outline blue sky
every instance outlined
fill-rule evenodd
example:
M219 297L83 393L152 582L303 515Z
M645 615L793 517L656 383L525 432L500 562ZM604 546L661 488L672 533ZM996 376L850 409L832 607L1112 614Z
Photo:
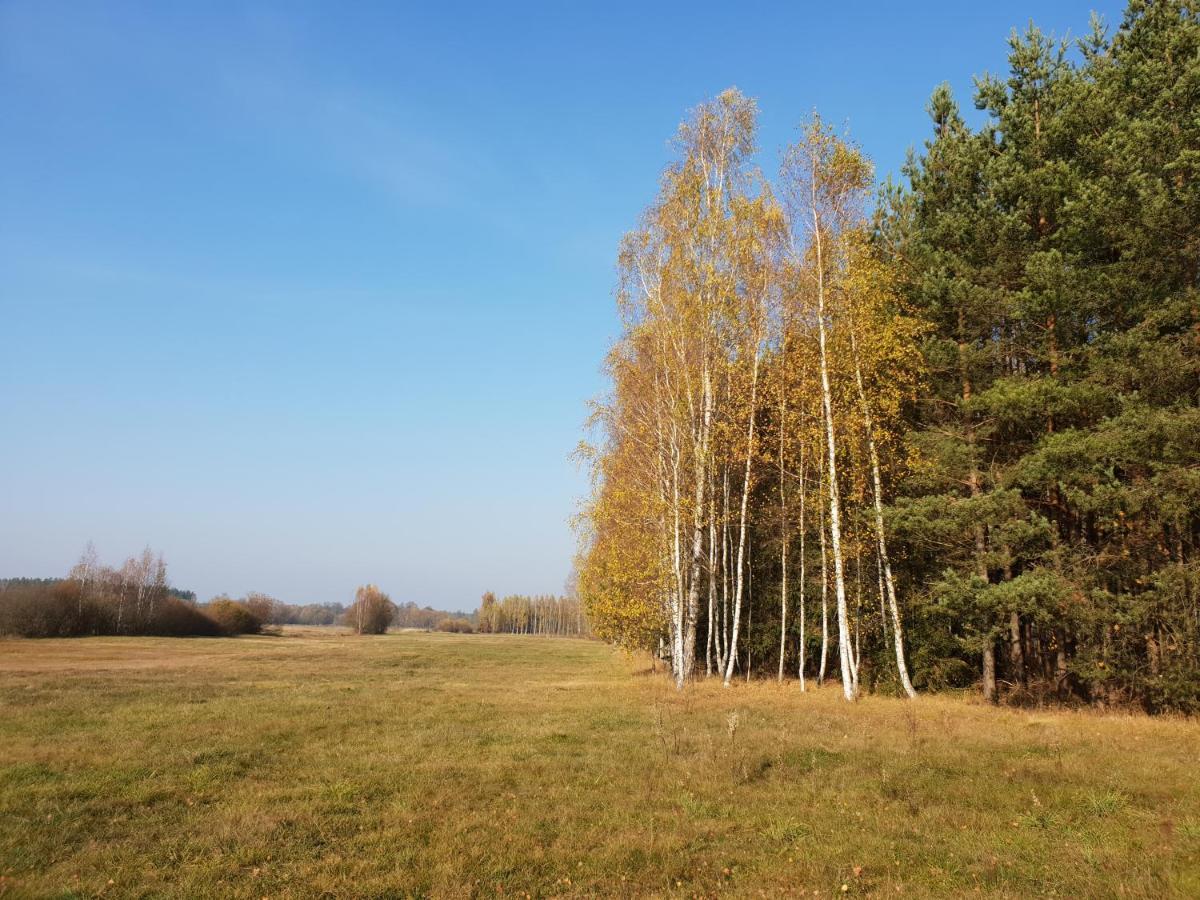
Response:
M1084 33L1092 8L1116 25L1121 6L1097 2L666 4L145 3L0 0L0 576L63 574L90 538L111 563L150 545L165 552L173 581L202 595L263 590L290 602L347 601L358 583L376 581L398 600L473 609L481 592L559 592L575 545L568 521L588 483L571 459L589 399L604 388L598 365L617 328L612 299L616 243L653 196L677 121L697 102L732 84L760 100L762 167L772 170L796 123L811 110L847 126L885 174L929 131L923 107L934 85L948 80L968 108L972 74L1005 71L1005 37L1032 17L1047 31Z

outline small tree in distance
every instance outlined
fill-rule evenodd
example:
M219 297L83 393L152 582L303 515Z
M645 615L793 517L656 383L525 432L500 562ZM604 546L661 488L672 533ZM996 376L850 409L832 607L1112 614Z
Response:
M344 622L355 630L356 634L384 634L396 617L397 609L387 594L374 585L368 584L357 588L354 604L346 611Z

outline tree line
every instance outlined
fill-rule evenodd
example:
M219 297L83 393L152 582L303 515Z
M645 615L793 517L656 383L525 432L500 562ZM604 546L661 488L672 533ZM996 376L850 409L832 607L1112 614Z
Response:
M360 586L352 603L289 604L262 592L251 592L237 599L221 593L205 603L197 603L195 593L171 586L164 557L148 548L116 567L102 564L91 542L65 578L0 578L0 634L34 637L63 637L93 635L161 635L165 636L258 634L274 626L291 624L316 626L343 625L363 634L380 634L392 627L449 630L474 630L470 616L419 606L411 601L398 605L375 585Z
M479 633L534 634L565 636L589 636L590 632L582 603L575 597L544 595L510 595L498 600L494 592L484 593L475 619Z
M9 579L0 585L0 633L27 636L72 636L94 634L159 634L163 635L218 634L223 630L218 622L200 611L192 592L176 590L170 584L164 559L149 548L115 567L102 564L90 542L79 561L64 579Z
M875 189L871 164L850 140L814 115L768 179L756 166L756 105L732 88L694 109L681 126L657 196L619 248L617 304L623 331L605 361L612 388L594 407L582 453L592 466L594 490L580 518L579 590L595 633L625 646L661 648L680 687L693 676L795 675L802 687L836 676L848 700L869 689L901 692L976 684L987 698L1027 702L1051 697L1150 708L1200 708L1200 153L1200 13L1195 2L1132 2L1111 36L1098 20L1082 41L1057 41L1033 27L1011 38L1008 78L978 78L974 100L988 120L971 129L944 85L929 102L933 134L904 167L905 184Z

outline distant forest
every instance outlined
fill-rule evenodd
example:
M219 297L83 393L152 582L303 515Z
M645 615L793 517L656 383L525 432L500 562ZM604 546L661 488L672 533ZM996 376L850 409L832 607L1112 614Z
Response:
M987 121L971 127L948 87L938 87L928 102L930 135L904 166L902 183L876 188L871 164L847 136L816 117L806 122L771 179L756 168L756 103L733 88L694 109L680 127L659 192L619 249L617 298L623 333L606 360L612 390L598 401L583 452L592 465L594 490L581 521L579 589L596 634L628 647L661 648L681 688L693 676L836 679L849 700L869 690L904 693L974 685L988 700L1072 702L1200 711L1200 9L1193 0L1134 1L1112 33L1098 19L1078 41L1057 40L1032 26L1010 38L1007 75L977 78L973 101Z
M529 596L512 594L499 600L494 593L489 591L482 596L479 610L475 617L478 630L484 633L533 634L579 637L591 634L581 601L574 597L546 595Z
M256 591L235 600L224 593L199 604L194 592L171 587L164 558L148 548L116 568L102 565L90 543L80 560L64 578L0 578L0 633L30 637L137 634L154 635L227 635L258 633L278 625L346 625L360 632L379 633L390 628L474 631L474 614L439 610L409 602L397 605L371 584L360 588L352 603L289 604ZM369 609L369 620L360 613Z

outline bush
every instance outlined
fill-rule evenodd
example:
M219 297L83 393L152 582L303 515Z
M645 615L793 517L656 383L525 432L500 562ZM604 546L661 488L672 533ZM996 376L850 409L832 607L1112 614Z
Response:
M0 633L28 637L61 637L118 633L112 604L84 595L78 582L68 580L55 583L23 583L0 590ZM169 636L216 636L227 632L193 603L174 596L167 596L158 602L150 615L138 623L137 630L121 632Z
M159 605L147 627L147 634L166 636L220 636L227 633L217 621L193 603L176 597L169 597Z
M77 594L62 583L51 584L31 582L8 587L0 592L0 633L28 637L60 637L88 633L95 617L95 611L90 604L81 604Z
M262 624L282 624L287 617L287 608L282 602L268 595L258 592L250 592L238 602L244 605Z
M461 617L445 617L438 622L437 626L437 630L441 632L469 634L474 633L475 629L472 623L468 619Z
M225 635L260 634L263 623L245 604L223 596L210 601L203 611L219 628Z

